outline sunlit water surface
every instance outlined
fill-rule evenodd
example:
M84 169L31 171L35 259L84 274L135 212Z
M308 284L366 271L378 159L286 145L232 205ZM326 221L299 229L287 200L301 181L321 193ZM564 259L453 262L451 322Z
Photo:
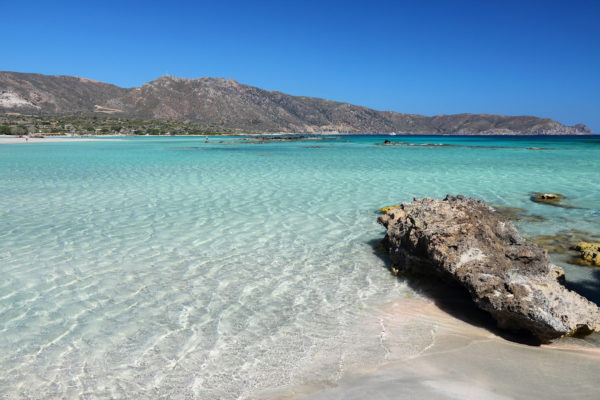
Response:
M497 205L520 207L548 221L517 223L523 235L555 234L573 229L600 234L600 140L595 138L542 138L392 137L392 141L418 144L414 146L378 146L386 138L370 136L259 144L237 138L169 138L148 138L98 142L0 145L0 398L178 398L224 399L261 397L266 389L281 391L303 385L334 385L347 372L383 364L391 357L380 327L371 317L380 305L417 296L406 282L391 275L376 248L385 231L376 222L378 208L419 197L439 197L449 193L475 196ZM417 355L431 344L430 325L415 322L394 337L395 359ZM553 260L566 268L569 282L592 297L600 279L593 269L568 265L555 255ZM530 202L530 191L558 192L567 195L566 203L580 208L559 208ZM418 146L424 143L444 143L450 146Z

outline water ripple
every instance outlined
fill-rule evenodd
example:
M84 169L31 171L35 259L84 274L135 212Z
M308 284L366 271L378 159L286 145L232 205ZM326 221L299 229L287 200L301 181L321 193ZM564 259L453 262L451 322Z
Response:
M502 204L520 207L568 226L599 232L600 183L596 178L600 160L591 148L553 144L553 151L523 151L528 142L489 148L373 146L373 140L360 139L321 148L306 148L306 142L261 145L244 143L214 144L215 151L181 151L174 147L212 146L190 140L174 144L137 140L115 143L57 144L50 148L30 147L0 151L0 266L3 277L0 289L0 398L255 398L266 389L283 389L305 384L333 384L349 371L418 354L431 345L437 321L424 320L393 326L374 316L373 309L392 300L402 304L416 294L390 274L369 244L384 232L375 222L377 208L418 197L462 193ZM572 203L588 210L560 210L528 201L530 191L556 191L567 195ZM520 225L525 232L552 231L554 224Z

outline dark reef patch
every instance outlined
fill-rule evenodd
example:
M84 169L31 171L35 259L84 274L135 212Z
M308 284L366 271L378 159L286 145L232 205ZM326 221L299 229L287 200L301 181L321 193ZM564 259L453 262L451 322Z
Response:
M494 205L492 206L498 214L507 219L516 222L543 222L547 221L547 218L539 215L535 215L527 214L528 210L521 208L517 207Z

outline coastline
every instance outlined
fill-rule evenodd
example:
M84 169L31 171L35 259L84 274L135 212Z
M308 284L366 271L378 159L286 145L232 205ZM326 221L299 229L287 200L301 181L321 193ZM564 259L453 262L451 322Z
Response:
M600 138L600 134L515 134L435 134L413 133L300 133L270 132L266 133L247 132L249 133L231 133L215 135L214 134L202 135L193 134L187 135L96 135L88 136L56 135L41 137L30 137L28 141L30 143L84 142L109 141L119 141L134 138L203 138L207 137L211 138L222 137L271 137L275 139L281 136L314 138L327 137L359 137L363 136L372 137L388 137L392 138L413 137L420 137L441 138L446 139L454 137L461 138L492 138L496 137L511 138L530 138L534 137L541 138L571 137L582 138ZM0 136L0 144L14 144L27 143L24 137L9 135L4 136Z
M67 142L71 143L76 142L87 142L110 141L120 141L120 139L114 138L101 139L94 137L83 137L61 136L50 136L52 137L36 138L29 138L27 142L24 137L0 137L0 144L15 144L38 143L48 143Z

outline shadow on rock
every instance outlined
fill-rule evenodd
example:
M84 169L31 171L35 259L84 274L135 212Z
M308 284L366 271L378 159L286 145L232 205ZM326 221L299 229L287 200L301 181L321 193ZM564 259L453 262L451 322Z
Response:
M451 281L444 281L440 278L435 276L421 276L395 270L390 260L382 239L373 239L368 242L372 249L374 254L384 262L384 267L401 282L406 282L409 287L417 293L432 300L437 307L455 318L467 323L487 330L496 335L512 342L529 345L538 346L542 343L527 331L517 332L512 332L500 329L492 316L475 305L466 289Z
M600 306L600 269L595 269L592 273L591 279L579 282L572 282L568 280L564 283L565 287L576 292L585 297L589 300Z

